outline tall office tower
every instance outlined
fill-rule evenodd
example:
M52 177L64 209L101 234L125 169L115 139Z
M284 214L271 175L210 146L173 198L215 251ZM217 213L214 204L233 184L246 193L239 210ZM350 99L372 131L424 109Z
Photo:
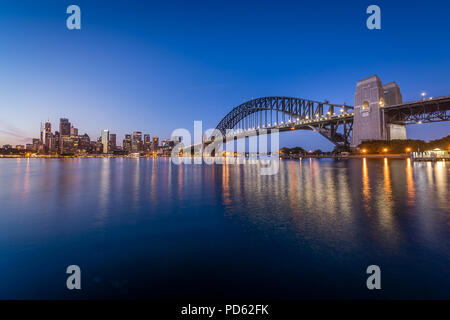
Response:
M147 152L151 150L151 139L150 134L144 134L144 151Z
M55 131L54 137L55 141L54 148L55 148L55 152L60 153L60 136L59 131Z
M54 147L52 144L52 137L51 128L51 124L49 120L47 120L44 127L44 141L43 141L46 153L47 152L52 152L52 150Z
M71 125L68 119L64 118L61 118L60 121L60 126L59 130L60 136L70 136L71 126Z
M101 142L103 145L103 153L105 153L105 154L109 152L109 130L102 130L101 137Z
M50 135L49 144L47 152L51 153L55 153L57 151L56 148L57 144L56 146L56 141L55 137L51 132Z
M156 152L158 150L159 142L159 138L156 136L154 136L152 142L151 150L154 152Z
M123 150L127 152L131 152L132 146L131 148L132 143L131 136L130 134L126 134L125 137L125 139L123 141Z
M45 140L45 136L44 129L41 121L40 126L40 136L39 138L42 144L44 144Z
M76 128L72 125L70 128L70 135L73 136L78 136L78 129Z
M68 119L64 118L60 119L59 141L59 153L62 154L68 154L72 153L72 141L70 138L70 133L71 125Z
M117 150L116 149L117 145L116 138L116 134L110 134L109 137L109 146L111 151Z
M134 153L140 152L143 150L142 133L143 132L133 132L132 137L132 152L136 152Z

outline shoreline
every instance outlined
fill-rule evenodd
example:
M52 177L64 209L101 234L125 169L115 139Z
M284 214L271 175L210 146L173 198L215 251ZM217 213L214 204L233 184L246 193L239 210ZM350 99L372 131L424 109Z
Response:
M0 155L0 159L4 158L7 159L22 159L20 158L29 159L27 158L34 159L81 159L104 158L108 159L113 158L126 158L130 159L143 158L171 158L171 156L125 156L103 155L77 156L50 156L46 155L34 156L12 155ZM294 156L290 156L280 157L281 160L297 159L308 158L318 158L344 159L375 158L382 158L405 159L410 158L410 155L406 154L358 154L354 155L316 155ZM247 157L243 156L236 157L228 156L224 158L253 158L254 156ZM179 157L182 158L190 158L188 157ZM193 158L198 158L196 157L190 157Z

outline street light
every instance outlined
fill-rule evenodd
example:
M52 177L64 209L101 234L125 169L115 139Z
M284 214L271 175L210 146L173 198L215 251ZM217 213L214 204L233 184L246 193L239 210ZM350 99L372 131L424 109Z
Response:
M422 92L421 94L423 101L425 99L426 93L427 92Z
M383 152L388 152L388 149L387 148L383 148Z

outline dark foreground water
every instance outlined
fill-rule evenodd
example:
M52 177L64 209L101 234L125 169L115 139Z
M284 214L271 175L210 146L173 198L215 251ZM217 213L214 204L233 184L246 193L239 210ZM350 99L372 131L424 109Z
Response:
M403 160L287 160L281 162L279 175L261 176L257 165L174 165L167 159L72 159L68 160L0 159L0 298L211 298L292 299L309 298L450 298L450 219L449 204L450 164L414 163ZM82 269L82 291L66 290L66 268L74 263ZM366 289L366 267L372 264L380 265L382 289L377 292Z

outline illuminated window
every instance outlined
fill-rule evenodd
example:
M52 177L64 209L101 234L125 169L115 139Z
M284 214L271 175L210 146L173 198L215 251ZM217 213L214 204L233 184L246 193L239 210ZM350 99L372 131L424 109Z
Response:
M368 101L364 101L363 105L362 106L362 110L368 110L369 108L369 102Z

